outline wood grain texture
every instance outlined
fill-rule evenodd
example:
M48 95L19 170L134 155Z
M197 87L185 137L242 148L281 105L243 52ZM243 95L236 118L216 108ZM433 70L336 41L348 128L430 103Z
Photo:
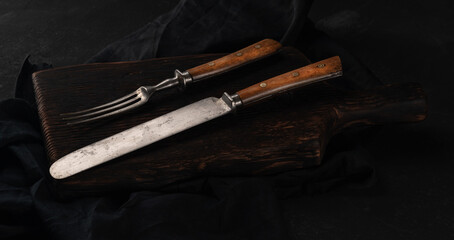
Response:
M326 146L332 135L348 127L405 122L415 122L424 119L426 112L426 104L424 92L418 84L405 84L385 87L363 92L353 92L337 89L327 82L321 82L269 99L266 104L257 104L236 113L201 125L104 164L63 180L54 180L55 190L62 197L68 198L73 196L96 195L120 191L132 191L146 189L160 189L185 180L209 176L243 176L275 174L280 172L315 166L321 163ZM272 77L309 64L307 58L295 49L285 47L278 54L217 77L217 81L208 81L182 93L175 89L156 94L149 103L134 112L106 121L82 125L66 126L58 114L70 110L76 111L120 97L143 85L153 84L172 75L174 69L194 66L220 57L220 54L157 59L133 62L91 64L51 69L35 73L33 77L39 112L50 164L59 158L79 148L208 96L221 96L223 92L233 92Z
M188 69L187 72L189 72L192 77L194 82L210 77L214 76L249 63L253 62L273 54L277 51L282 47L280 43L274 40L270 39L265 39L242 49L235 52L222 57L218 59L213 60L198 66Z
M290 90L307 85L326 79L332 76L342 76L342 66L340 57L336 56L296 69L291 71L261 82L253 85L237 92L244 106L254 103L279 93L283 93Z

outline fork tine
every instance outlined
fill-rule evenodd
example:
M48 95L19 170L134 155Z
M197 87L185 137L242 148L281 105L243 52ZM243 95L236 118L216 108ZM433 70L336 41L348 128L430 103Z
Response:
M132 97L138 96L137 95L137 91L135 91L125 96L115 100L102 105L101 105L91 108L79 111L66 113L62 113L59 115L64 116L68 116L79 115L91 112L102 109L107 108L113 105L120 103L129 99Z
M107 108L102 109L97 111L91 112L89 112L85 114L75 115L67 117L61 118L64 120L74 120L83 118L87 118L93 116L104 114L111 112L116 109L123 110L119 108L122 108L131 104L141 100L141 99L136 96L136 97L130 99L119 104L111 106Z
M107 117L121 113L135 108L147 102L140 99L137 101L130 105L114 111L106 113L102 115L97 116L74 121L70 121L65 124L69 125L72 125L82 123L89 122Z

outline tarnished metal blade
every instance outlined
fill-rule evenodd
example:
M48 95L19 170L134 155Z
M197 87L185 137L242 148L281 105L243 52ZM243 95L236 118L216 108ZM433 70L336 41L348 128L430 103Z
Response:
M50 168L50 174L56 179L60 179L65 178L108 161L173 135L200 124L224 115L232 111L231 107L221 99L212 97L204 99L159 117L94 143L73 152L54 162Z

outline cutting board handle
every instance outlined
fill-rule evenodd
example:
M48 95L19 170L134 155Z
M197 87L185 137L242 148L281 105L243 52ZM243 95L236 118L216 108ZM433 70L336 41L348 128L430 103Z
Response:
M426 96L420 84L411 82L407 83L393 84L382 87L346 95L333 109L333 112L336 116L337 121L334 122L334 128L337 132L348 127L359 126L381 125L391 123L405 123L423 121L427 115L427 105Z

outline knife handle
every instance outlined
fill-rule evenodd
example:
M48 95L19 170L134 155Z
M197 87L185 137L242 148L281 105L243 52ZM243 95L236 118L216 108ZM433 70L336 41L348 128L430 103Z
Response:
M241 101L243 106L246 106L255 103L272 96L278 94L294 89L313 83L336 77L342 75L342 65L339 57L335 56L300 68L266 80L239 91L236 93Z
M209 62L202 65L197 66L187 70L187 71L192 77L192 81L195 82L214 76L233 69L245 64L252 62L270 55L274 53L282 47L280 43L274 40L270 39L265 39L240 50L230 54L223 57Z

